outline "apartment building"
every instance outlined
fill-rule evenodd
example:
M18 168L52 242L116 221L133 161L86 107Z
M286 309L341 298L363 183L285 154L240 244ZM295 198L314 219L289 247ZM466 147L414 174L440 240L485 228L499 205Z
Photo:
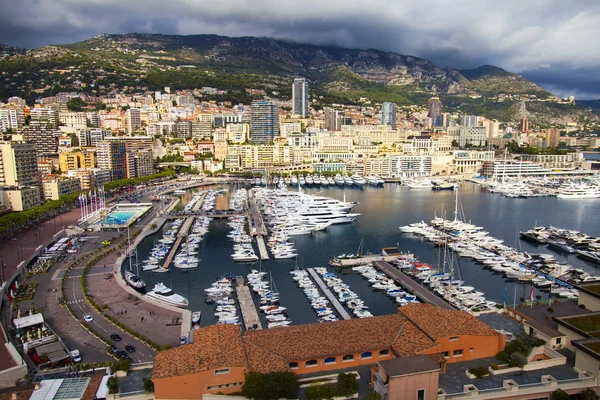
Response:
M58 139L62 134L60 130L44 126L31 126L22 128L18 133L23 136L24 140L34 143L36 147L37 154L40 155L54 154L58 153Z
M2 188L4 204L6 207L18 212L24 211L41 204L40 190L39 186L25 186L19 187L10 186Z
M36 146L32 143L17 140L0 142L0 186L9 186L13 187L30 186L40 186L37 164L37 155Z
M59 164L61 172L66 172L70 170L84 169L95 168L95 156L93 152L89 151L81 152L64 152L59 154Z
M57 200L61 197L68 194L76 193L81 191L81 186L80 179L76 178L63 178L54 176L47 179L42 182L43 188L44 200Z
M392 156L388 157L389 166L388 167L388 173L390 177L407 178L430 176L432 172L432 156L424 155L402 155L398 156Z

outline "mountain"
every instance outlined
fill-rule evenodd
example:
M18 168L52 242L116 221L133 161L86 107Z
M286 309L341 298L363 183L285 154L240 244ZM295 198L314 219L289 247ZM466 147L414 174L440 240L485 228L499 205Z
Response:
M25 49L12 47L13 46L9 46L2 44L0 44L0 60L19 54L23 54L27 51Z
M598 100L577 100L576 103L578 105L589 110L597 115L600 115L600 99L596 99Z
M457 70L450 68L440 68L426 59L373 49L356 49L295 43L265 38L247 37L229 37L213 35L169 35L132 33L123 35L104 34L75 44L51 46L13 54L0 62L0 69L6 73L0 76L0 100L12 95L22 95L30 101L39 96L46 96L61 91L78 90L93 94L106 94L115 89L133 92L145 89L156 90L166 86L176 89L186 89L210 86L228 90L228 95L219 99L248 103L254 96L246 92L246 88L265 90L267 95L287 99L291 98L291 82L294 77L303 76L311 81L312 99L317 99L316 107L334 102L355 104L363 102L365 98L375 102L392 101L402 105L425 105L432 94L439 94L447 110L460 110L503 120L511 119L510 108L516 101L527 99L550 99L553 95L519 76L496 67L486 65L472 70Z

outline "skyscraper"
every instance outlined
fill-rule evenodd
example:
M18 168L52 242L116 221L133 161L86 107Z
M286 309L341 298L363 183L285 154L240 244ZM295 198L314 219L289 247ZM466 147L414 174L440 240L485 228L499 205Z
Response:
M254 143L259 144L268 144L273 141L278 134L279 125L278 108L276 104L266 100L256 100L251 103L251 138Z
M460 125L462 126L466 126L470 127L479 126L479 117L474 115L461 115L460 118Z
M293 114L296 115L300 115L303 117L308 117L308 84L304 78L295 78L292 86Z
M526 119L528 118L522 118L519 124L519 130L524 133L528 133L529 131L529 121Z
M140 109L132 108L127 110L126 114L127 130L127 134L131 136L133 133L141 127L141 116Z
M560 142L560 130L556 128L550 128L546 129L546 147L558 147L558 146Z
M442 103L438 97L432 97L429 101L429 106L428 117L432 119L432 126L442 126Z
M396 130L397 114L397 104L390 102L382 102L382 124L391 126L393 130Z

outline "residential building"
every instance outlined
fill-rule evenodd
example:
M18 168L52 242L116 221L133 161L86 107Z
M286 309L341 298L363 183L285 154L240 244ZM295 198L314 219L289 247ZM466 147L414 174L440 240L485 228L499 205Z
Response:
M19 212L24 211L41 204L40 190L39 186L24 186L18 187L12 186L14 187L4 187L2 193L3 193L4 205L14 211Z
M59 112L59 118L60 124L69 127L77 129L87 129L87 117L85 112Z
M186 138L192 137L192 122L190 121L178 121L175 126L176 137L185 139Z
M308 83L305 78L295 78L292 87L292 99L293 103L292 110L293 115L298 115L306 118L309 114L309 96L308 89L309 91Z
M132 151L145 150L152 149L152 145L153 141L152 137L146 136L133 136L131 137L124 136L120 137L106 137L104 141L117 141L125 143L126 147L128 151Z
M338 131L342 130L342 126L347 125L351 125L352 121L350 117L346 117L343 110L338 110L327 107L322 111L324 111L325 121L325 129L332 131Z
M487 133L487 137L490 138L496 138L500 135L499 134L500 123L496 121L484 121L482 126L486 127Z
M99 141L101 141L108 137L108 132L102 129L97 128L95 129L86 129L78 131L79 147L95 147Z
M397 124L397 104L390 102L383 102L381 107L382 113L381 121L382 125L389 125L392 130L396 130Z
M133 135L133 133L139 131L141 128L141 114L140 109L134 108L129 108L126 113L126 131L129 136Z
M494 160L494 151L483 151L461 150L453 151L452 165L451 163L450 168L457 173L472 174L478 173L482 170L484 162Z
M126 142L123 140L106 140L98 142L96 155L97 159L97 166L101 169L112 171L111 180L119 180L127 177L127 151Z
M248 124L244 123L233 123L231 124L227 124L226 128L227 136L227 140L231 143L236 144L240 144L245 143L249 141L250 133L250 128Z
M299 132L297 133L288 134L287 138L287 142L289 146L306 148L316 148L318 144L318 140L317 133L313 132L307 132L301 133Z
M213 116L210 114L198 114L198 121L192 121L191 127L192 133L191 131L192 137L200 139L207 139L211 138L212 133L213 121Z
M403 155L399 156L392 156L388 157L388 162L389 164L388 169L390 177L408 178L430 176L432 171L432 157L427 155Z
M0 131L4 132L10 129L14 131L21 127L24 123L24 114L22 108L0 108Z
M155 390L155 399L200 399L204 394L229 393L239 391L244 382L244 374L249 371L264 372L290 371L300 375L375 364L394 359L403 360L396 365L409 365L413 367L423 364L412 357L418 355L428 356L438 371L444 372L447 364L493 356L505 347L505 337L466 312L457 310L443 310L427 304L412 304L399 309L397 314L333 322L297 325L282 329L241 331L238 327L229 325L213 325L194 330L193 343L158 353L155 359L152 378ZM387 390L383 398L400 399L398 392L407 393L408 389L386 384ZM386 365L389 376L397 376L391 370L393 365ZM433 392L437 397L437 385L432 385Z
M126 178L135 178L147 176L154 174L154 159L153 154L151 150L145 149L146 150L130 151L126 151L126 158L125 162L126 168Z
M520 120L519 127L518 126L519 131L523 132L524 133L528 133L529 131L529 122L526 117Z
M296 133L301 133L302 131L302 123L300 122L282 122L280 125L280 135L282 138L286 138L290 135Z
M269 101L263 100L252 101L251 108L251 139L256 144L269 144L278 136L279 122L278 109L277 105Z
M36 147L37 154L40 155L54 154L58 153L58 137L61 136L61 131L48 126L30 126L22 128L19 132L26 141L34 143Z
M76 178L59 178L61 177L51 177L43 181L43 192L45 200L57 200L61 197L68 194L76 193L81 191L81 186L80 179Z
M438 97L433 97L429 99L428 112L427 116L432 119L432 127L442 126L442 103Z
M63 152L59 154L59 160L60 170L64 173L71 170L95 168L95 156L93 152L89 151L79 152Z
M67 172L67 176L72 177L76 177L80 180L81 190L90 190L97 187L100 187L112 180L112 175L110 170L105 170L98 168L94 168L92 169L88 169L70 170Z
M572 152L573 153L561 154L542 154L538 155L532 154L523 154L519 156L522 161L527 161L539 164L544 168L557 169L568 169L577 167L582 160L582 153L578 153Z
M546 147L551 147L555 148L559 146L560 140L560 130L557 128L549 128L547 129L546 130Z
M318 151L321 152L343 153L344 152L350 153L352 149L353 145L353 138L350 136L345 136L337 134L333 134L329 135L322 135L318 136Z
M461 147L470 146L482 146L486 144L487 138L486 127L482 126L467 126L459 125L461 126L448 127L448 135L452 137L452 139L457 141Z
M21 141L13 141L0 141L0 186L9 186L13 187L30 186L40 186L37 164L36 146L32 143Z
M470 115L461 115L459 119L459 125L463 126L472 127L479 126L479 118L478 116Z
M45 126L56 127L58 120L58 112L48 107L49 108L35 108L30 111L30 126Z
M349 125L341 127L342 134L352 136L355 141L359 143L362 138L367 138L373 143L388 145L398 144L404 141L408 136L415 135L420 135L420 130L392 130L390 125Z
M390 164L387 157L379 157L375 158L364 158L364 171L365 175L378 175L382 177L389 177L389 170Z

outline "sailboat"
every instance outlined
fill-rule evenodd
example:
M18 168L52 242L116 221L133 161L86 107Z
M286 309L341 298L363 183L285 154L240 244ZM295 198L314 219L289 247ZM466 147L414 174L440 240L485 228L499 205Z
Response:
M137 252L137 247L135 252L136 262L136 266L137 274L134 274L132 268L132 256L130 247L131 247L129 232L129 226L128 228L128 242L127 253L129 260L129 270L125 270L124 274L124 278L127 283L136 290L140 291L144 289L146 285L139 276L139 268Z

